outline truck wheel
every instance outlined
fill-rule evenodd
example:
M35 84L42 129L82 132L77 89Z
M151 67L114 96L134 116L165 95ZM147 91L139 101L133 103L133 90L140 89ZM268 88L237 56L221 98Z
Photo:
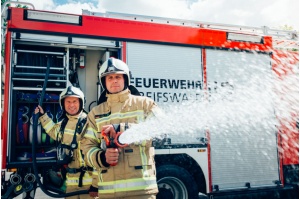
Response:
M194 199L198 198L197 184L196 183L192 176L184 169L178 166L174 165L164 165L157 168L157 182L159 190L159 192L157 195L157 199Z

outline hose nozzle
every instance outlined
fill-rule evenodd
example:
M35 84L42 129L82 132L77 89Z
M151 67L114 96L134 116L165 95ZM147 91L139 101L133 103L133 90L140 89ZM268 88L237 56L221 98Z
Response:
M128 144L126 143L121 143L119 140L119 136L124 132L118 132L114 140L114 144L119 148L124 148L128 146Z
M119 140L119 136L124 132L118 132L114 138L113 137L109 137L103 130L101 133L105 141L107 148L123 148L128 146L129 145L125 143L125 144L120 142Z

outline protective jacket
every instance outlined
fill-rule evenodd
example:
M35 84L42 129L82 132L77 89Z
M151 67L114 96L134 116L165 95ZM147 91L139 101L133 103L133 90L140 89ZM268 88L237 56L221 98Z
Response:
M88 172L84 172L84 176L82 176L82 190L86 190L91 185L92 181L92 171L88 171L87 167L83 159L82 153L80 149L81 140L84 133L78 135L77 133L76 138L78 145L77 149L73 150L73 158L71 162L67 166L67 178L66 180L67 192L70 192L67 190L74 190L74 187L78 187L79 183L79 178L82 173L81 171L84 170ZM63 136L60 130L62 123L62 121L55 124L51 118L46 114L42 115L39 119L45 131L49 136L55 140L60 139L65 145L70 145L73 139L78 120L80 118L84 118L88 115L83 112L75 116L71 116L66 114L68 121L64 129ZM75 189L78 190L78 188Z
M118 164L115 166L109 166L105 161L105 154L104 147L101 148L103 142L101 134L102 126L112 124L114 125L119 124L120 130L119 132L123 132L125 128L143 121L147 118L156 113L159 109L155 102L151 99L146 97L132 95L128 89L116 94L106 94L107 101L93 108L88 115L88 127L83 139L82 140L82 148L85 160L88 165L97 169L98 171L98 194L99 198L110 198L139 195L156 194L158 191L156 180L156 172L154 158L154 150L151 140L132 144L127 147L121 149L119 156Z

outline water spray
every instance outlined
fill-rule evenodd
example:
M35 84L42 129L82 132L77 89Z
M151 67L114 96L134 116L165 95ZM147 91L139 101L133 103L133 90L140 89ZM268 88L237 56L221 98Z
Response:
M295 121L299 108L299 91L298 84L299 86L298 68L294 69L288 73L285 70L285 76L278 76L269 68L265 69L258 65L251 65L255 73L249 74L252 76L238 77L246 82L240 83L233 79L231 83L235 88L229 91L224 88L220 88L216 91L212 90L206 90L200 91L203 99L199 101L187 101L167 107L162 107L163 113L149 119L144 122L134 125L119 136L119 142L128 144L154 138L161 138L165 135L188 137L195 136L195 132L205 132L207 128L212 132L216 131L226 137L226 134L233 131L233 129L237 129L246 135L250 135L254 131L278 132L278 129L282 122L286 125Z

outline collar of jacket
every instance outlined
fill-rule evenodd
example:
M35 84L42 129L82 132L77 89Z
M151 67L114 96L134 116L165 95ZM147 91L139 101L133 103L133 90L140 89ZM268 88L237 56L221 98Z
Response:
M125 90L115 94L106 94L107 98L107 101L109 104L113 102L122 102L126 101L129 97L130 93L129 89L125 89Z

